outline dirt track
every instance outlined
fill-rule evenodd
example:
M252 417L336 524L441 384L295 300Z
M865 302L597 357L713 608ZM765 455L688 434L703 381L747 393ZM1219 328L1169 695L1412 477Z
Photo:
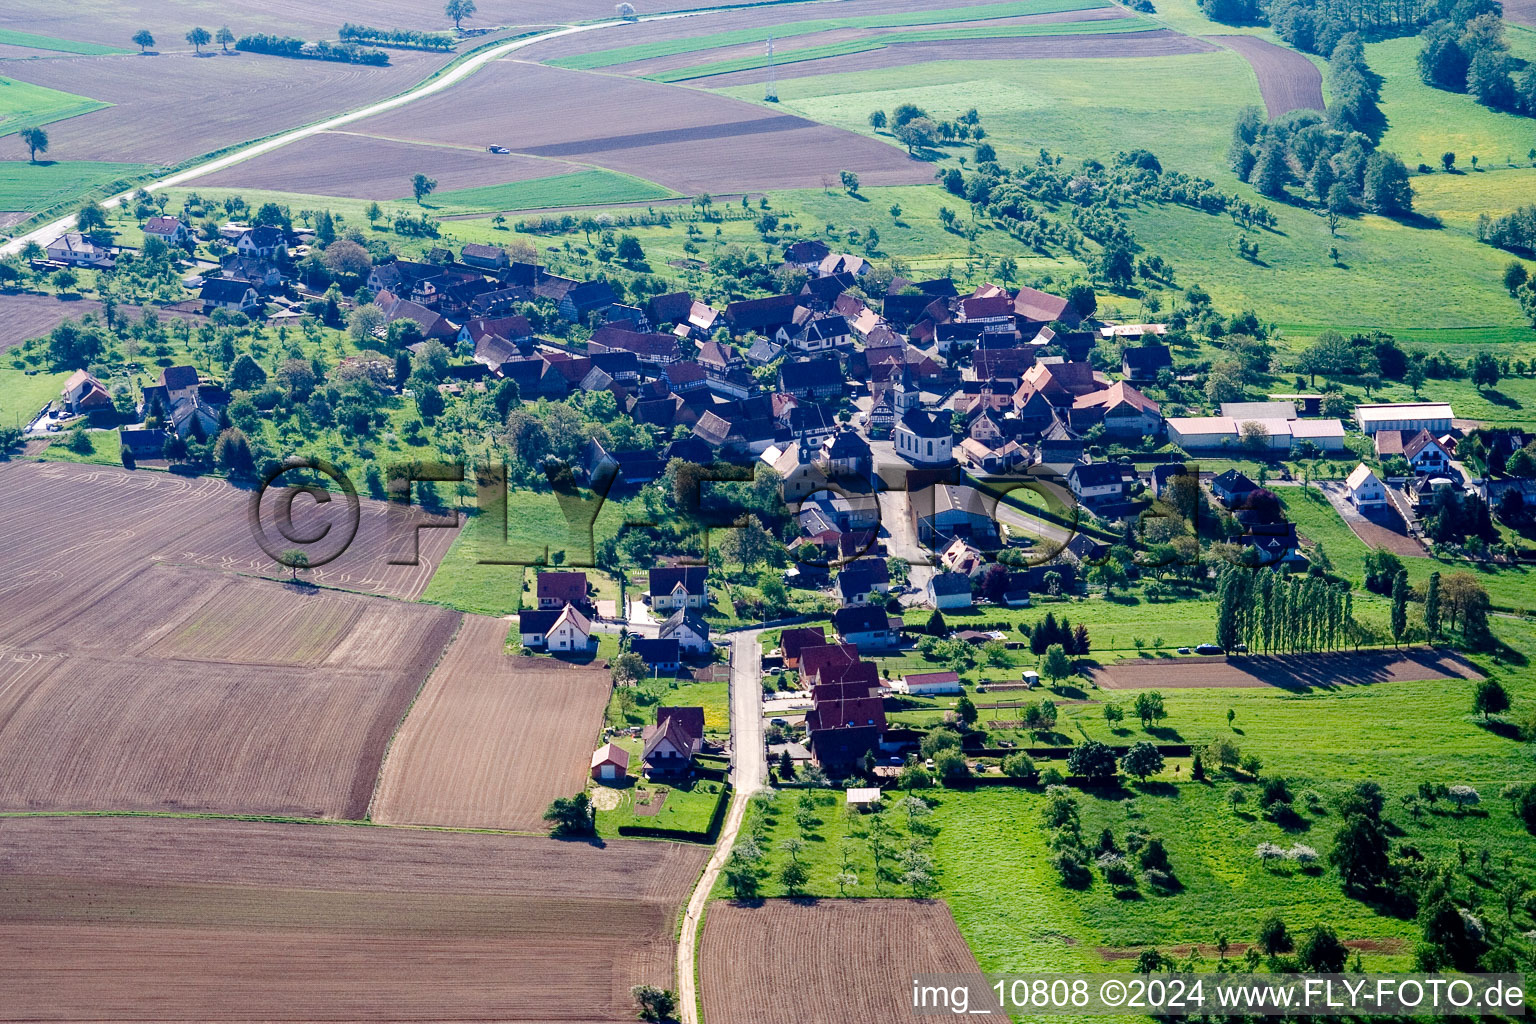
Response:
M382 822L539 831L547 827L541 816L553 798L581 791L612 687L605 669L575 667L504 653L509 624L499 619L470 615L416 702L390 750L373 807L373 817Z
M1222 35L1206 37L1236 51L1247 60L1256 74L1269 118L1275 118L1294 110L1313 110L1321 112L1325 109L1322 87L1322 76L1317 66L1300 53L1251 35Z
M939 61L971 61L1087 58L1151 57L1206 52L1216 49L1212 44L1170 30L1156 29L1152 31L1116 34L1023 37L1015 38L900 42L875 50L790 63L780 63L776 74L780 80L793 78L871 70ZM765 82L770 72L766 69L753 69L692 80L696 84L714 88Z
M710 905L704 927L700 955L703 1019L707 1022L751 1022L755 1024L884 1024L911 1019L911 990L913 973L980 974L980 969L958 931L947 906L942 901L838 899L806 903L771 899L754 908L717 900ZM785 997L785 964L793 964L794 998Z
M393 829L181 820L36 818L0 820L0 959L1 1019L222 1020L394 1020L633 1021L630 986L643 982L671 987L676 910L707 853L699 846L615 841L604 848L539 839Z
M1448 650L1415 649L1399 651L1377 651L1269 656L1154 658L1132 659L1092 669L1090 675L1100 688L1108 690L1159 688L1239 688L1272 686L1294 691L1303 691L1378 683L1440 679L1481 679L1481 674L1475 667Z

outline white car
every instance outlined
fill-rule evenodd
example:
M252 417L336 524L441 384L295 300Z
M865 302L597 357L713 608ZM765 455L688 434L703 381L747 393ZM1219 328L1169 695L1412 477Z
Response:
M509 155L510 151L507 147L496 145L488 146L488 152L497 155Z

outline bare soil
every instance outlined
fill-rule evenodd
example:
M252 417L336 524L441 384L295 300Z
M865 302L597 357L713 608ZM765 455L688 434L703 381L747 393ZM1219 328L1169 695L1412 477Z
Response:
M479 147L427 145L364 136L349 132L327 132L196 180L198 187L249 188L386 201L409 195L411 175L422 172L437 180L442 191L505 183L574 172L584 168L567 162L514 155L492 155L485 150L495 139Z
M380 137L442 144L482 146L494 140L523 155L585 163L635 175L689 194L816 186L845 169L857 172L866 184L904 184L931 181L932 168L908 157L902 149L852 133L701 91L607 75L562 70L511 60L496 62L452 88L403 109L382 114L354 125L354 131ZM401 165L396 172L406 181L416 168Z
M1096 684L1105 690L1160 688L1238 688L1270 686L1296 691L1337 688L1354 685L1440 679L1482 679L1476 667L1449 650L1415 648L1396 651L1386 650L1266 656L1248 655L1230 657L1140 658L1092 668L1089 673Z
M196 820L37 818L0 820L0 941L9 952L0 964L0 1019L221 1020L384 1020L633 1021L630 986L643 983L673 987L674 929L678 908L709 851L699 846L618 841L602 847L541 839L363 827L290 825Z
M1269 117L1273 119L1293 110L1313 110L1321 112L1325 109L1320 70L1301 53L1250 35L1225 35L1207 37L1235 51L1247 60L1256 74Z
M507 621L470 615L429 680L388 753L372 815L381 822L537 831L548 828L541 816L553 799L583 790L592 750L597 746L612 683L605 669L572 667L550 659L506 654Z
M777 77L784 79L880 69L939 61L972 61L1040 59L1150 57L1205 52L1215 49L1211 43L1170 30L1160 29L1126 34L1023 37L1019 38L894 42L881 49L777 65ZM711 89L766 82L769 69L755 69L708 76L694 81Z
M703 1018L707 1021L752 1022L756 1024L883 1024L911 1018L911 990L913 973L979 974L980 969L957 929L947 906L942 901L887 899L839 899L819 901L768 900L755 907L720 901L710 904L704 926L699 957ZM794 998L786 997L784 967L793 964Z

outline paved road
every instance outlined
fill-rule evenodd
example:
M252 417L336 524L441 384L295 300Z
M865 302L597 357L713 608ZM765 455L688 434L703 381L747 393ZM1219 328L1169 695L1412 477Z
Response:
M233 152L143 186L148 192L178 186L195 179L314 136L372 116L410 104L455 85L487 64L533 44L560 37L638 21L666 20L717 13L714 9L645 16L629 21L618 19L564 27L495 46L470 57L440 76L392 98L240 148ZM44 245L75 227L75 217L71 215L31 231L0 247L0 255L18 253L29 241ZM116 208L137 191L138 187L102 202L106 209Z
M676 971L681 1024L698 1024L698 1001L694 971L699 930L709 896L732 849L743 821L749 798L766 785L767 773L761 700L761 629L732 634L731 710L734 794L714 851L689 901L679 937Z

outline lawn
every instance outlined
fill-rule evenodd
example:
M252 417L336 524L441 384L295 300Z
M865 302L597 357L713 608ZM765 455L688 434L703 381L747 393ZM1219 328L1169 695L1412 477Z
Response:
M619 795L619 806L608 810L600 809L597 814L598 835L605 838L616 838L622 825L693 832L707 832L719 801L723 798L725 782L700 779L671 784L636 779L629 788L611 791L601 796ZM638 752L631 750L631 769L638 768ZM654 808L659 799L660 808Z
M903 102L916 103L940 118L953 117L974 106L979 110L990 141L1006 166L1034 160L1042 147L1073 161L1086 158L1107 159L1119 151L1142 146L1158 154L1164 166L1213 177L1227 176L1225 157L1237 111L1260 100L1256 79L1247 62L1231 51L1149 58L962 62L943 61L879 70L788 79L779 83L780 107L820 121L871 134L867 118L872 109L889 110ZM760 86L737 86L719 91L748 100L761 100Z
M1471 156L1477 155L1481 166L1529 165L1528 151L1536 146L1536 120L1479 106L1471 96L1436 89L1424 84L1418 76L1415 59L1421 44L1416 36L1368 44L1365 57L1372 70L1384 78L1380 105L1390 127L1380 143L1383 149L1397 152L1411 168L1422 162L1438 169L1443 152L1455 152L1459 164L1469 168ZM1524 44L1529 33L1510 32L1511 43L1517 40Z
M1498 166L1490 170L1473 170L1458 153L1460 173L1419 175L1412 178L1416 209L1427 216L1435 217L1448 227L1471 233L1475 232L1478 215L1485 213L1495 217L1507 213L1523 205L1529 205L1536 196L1536 167L1526 166L1511 168ZM1433 164L1439 170L1438 159Z
M52 435L52 443L41 453L40 458L51 461L62 461L111 466L121 466L121 444L117 430L86 430L86 436L92 441L92 451L88 454L75 452L66 446L67 434Z
M608 722L621 727L642 726L655 723L655 707L660 706L698 706L704 709L706 733L728 734L730 729L729 682L697 682L687 678L662 677L643 681L635 688L640 701L627 716L622 712L616 689L608 710Z
M149 171L149 166L135 164L59 161L44 161L37 164L17 160L0 162L0 210L38 212L77 198L84 193L99 189L104 193L127 190L132 179ZM111 183L120 183L120 187L113 188Z
M125 54L133 51L115 47L32 34L0 28L0 44L59 52L93 56L104 55Z
M1018 0L1007 2L885 15L817 19L783 23L769 27L748 28L595 51L548 61L552 66L588 70L683 53L690 53L774 39L778 41L798 36L833 30L916 26L977 21L1100 8L1108 5L1104 0Z
M566 206L584 206L636 202L673 197L677 194L652 182L606 170L592 170L490 186L485 186L435 193L425 205L429 208L453 214L529 210Z
M7 78L0 77L0 137L93 111L111 105L96 100Z
M14 368L8 361L0 365L0 425L23 428L44 405L60 398L61 388L69 376L68 372L52 373L45 371L29 372Z
M1077 35L1121 34L1152 31L1163 27L1147 19L1135 16L1118 20L1054 23L1029 25L904 31L875 37L780 51L771 59L774 64L782 66L795 63L882 49L894 42L906 42ZM765 54L731 59L660 72L643 77L658 82L676 82L770 66L770 58Z

